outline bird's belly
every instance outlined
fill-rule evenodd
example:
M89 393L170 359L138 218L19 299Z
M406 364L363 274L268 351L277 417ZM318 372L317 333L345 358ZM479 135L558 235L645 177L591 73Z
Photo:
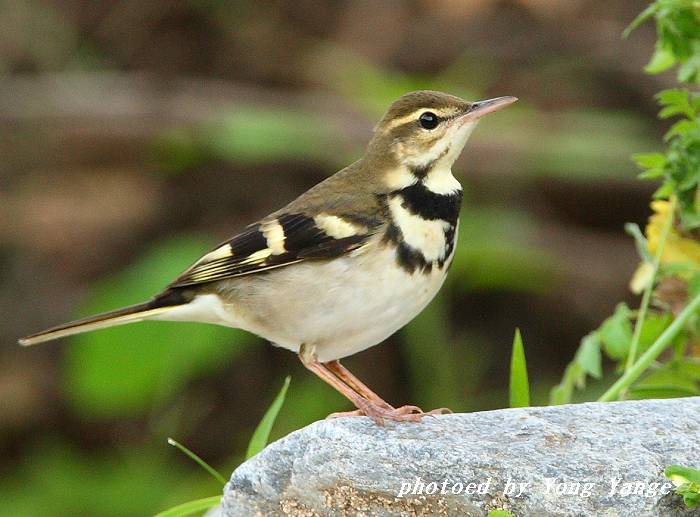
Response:
M381 342L413 319L433 298L443 283L447 266L426 272L409 273L398 265L394 246L377 243L378 249L325 262L302 263L255 277L249 277L246 282L232 282L222 288L221 297L231 301L230 310L234 320L233 325L255 333L280 346L297 352L302 343L314 348L320 361L327 361L351 355Z

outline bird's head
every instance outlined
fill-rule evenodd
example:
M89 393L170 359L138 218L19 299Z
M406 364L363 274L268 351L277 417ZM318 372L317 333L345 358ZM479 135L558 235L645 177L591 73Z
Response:
M461 152L471 132L481 117L498 110L516 101L515 97L501 97L475 102L469 102L455 96L433 91L417 91L406 94L394 102L377 125L369 149L370 153L388 158L406 167L418 175L426 173L435 166L450 168Z

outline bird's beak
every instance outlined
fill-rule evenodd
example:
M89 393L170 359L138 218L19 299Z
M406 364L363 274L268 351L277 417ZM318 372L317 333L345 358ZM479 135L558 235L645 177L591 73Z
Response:
M476 120L486 115L499 110L513 103L518 100L516 97L510 96L504 96L472 103L469 108L460 118L466 121L471 121Z

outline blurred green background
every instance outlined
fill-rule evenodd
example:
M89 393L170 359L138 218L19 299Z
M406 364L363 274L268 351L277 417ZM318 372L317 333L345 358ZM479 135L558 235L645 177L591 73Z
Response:
M626 285L639 260L631 239L622 232L625 221L645 224L652 185L639 182L629 154L659 149L664 127L656 121L653 94L674 83L673 75L647 76L641 70L654 48L653 26L645 26L622 40L621 31L647 4L640 0L592 0L234 1L213 0L161 1L6 0L0 3L0 380L0 515L146 515L189 499L216 494L221 487L164 440L172 435L227 474L241 460L248 438L288 373L293 381L273 434L273 439L348 406L347 402L300 366L295 356L239 331L196 324L144 323L86 335L30 349L19 349L16 338L72 318L140 301L156 292L206 250L360 156L376 121L391 101L413 88L437 88L472 100L502 95L518 95L520 103L482 122L454 169L466 190L457 254L446 288L421 316L385 343L347 360L346 365L390 402L469 411L506 407L510 346L515 326L522 330L535 403L544 403L584 335L601 323L621 300L633 300Z

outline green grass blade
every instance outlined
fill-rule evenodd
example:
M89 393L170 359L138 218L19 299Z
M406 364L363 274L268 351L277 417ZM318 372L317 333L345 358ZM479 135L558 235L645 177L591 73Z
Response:
M510 407L528 407L530 404L529 387L526 362L521 335L519 329L516 329L514 337L511 360L510 379Z
M191 515L199 512L203 512L220 504L222 496L218 495L201 499L190 501L158 513L153 517L182 517Z
M177 448L189 457L215 478L218 481L223 485L225 485L226 481L224 477L212 467L192 451L172 438L167 438L168 444L169 444Z
M258 425L250 440L246 454L246 460L260 452L267 444L271 430L279 412L284 402L291 378L290 376L287 376L282 387Z

